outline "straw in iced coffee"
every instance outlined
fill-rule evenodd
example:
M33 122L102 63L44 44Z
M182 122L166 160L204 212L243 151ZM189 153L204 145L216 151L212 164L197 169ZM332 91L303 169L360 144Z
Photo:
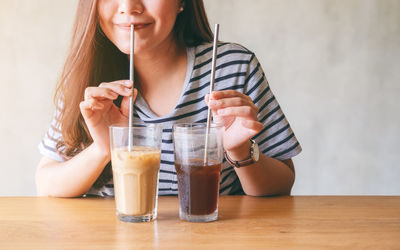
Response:
M128 148L129 152L132 151L133 144L132 140L133 134L132 128L133 130L133 107L134 103L133 101L134 89L132 86L132 91L131 95L129 99L129 123L128 128L129 126L128 137ZM134 26L135 25L131 24L130 45L130 73L129 77L130 81L134 81Z

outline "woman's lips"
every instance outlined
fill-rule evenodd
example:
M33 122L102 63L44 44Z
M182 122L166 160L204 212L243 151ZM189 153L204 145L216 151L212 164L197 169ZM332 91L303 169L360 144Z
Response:
M135 24L134 25L134 29L135 31L140 30L144 28L145 28L151 24L152 23L137 23ZM131 24L129 23L124 23L122 24L117 24L118 27L124 30L129 30L130 32L130 28Z

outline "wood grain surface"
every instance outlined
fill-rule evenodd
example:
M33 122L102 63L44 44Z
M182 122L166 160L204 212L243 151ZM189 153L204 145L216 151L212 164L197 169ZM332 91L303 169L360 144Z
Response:
M207 223L192 223L179 220L178 213L178 197L159 197L158 216L156 221L148 223L124 223L119 221L115 214L114 199L87 198L65 199L60 198L0 197L0 249L171 249L266 249L270 248L305 249L400 249L400 197L370 196L295 196L260 198L245 196L222 196L219 203L219 221Z

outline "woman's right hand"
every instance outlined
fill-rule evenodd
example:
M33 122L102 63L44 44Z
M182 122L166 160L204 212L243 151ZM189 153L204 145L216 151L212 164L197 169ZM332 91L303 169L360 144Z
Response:
M88 128L94 144L99 150L105 154L109 154L109 126L117 123L128 124L129 116L129 98L131 95L133 86L133 82L128 80L113 81L115 82L102 83L97 87L87 87L85 90L84 100L80 104L80 109ZM120 94L123 98L120 109L113 102L113 100L117 99ZM138 92L135 88L133 94L133 102L136 98Z

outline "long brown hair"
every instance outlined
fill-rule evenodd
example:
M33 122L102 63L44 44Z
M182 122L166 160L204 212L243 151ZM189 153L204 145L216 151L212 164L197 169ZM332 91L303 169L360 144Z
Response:
M85 89L89 86L97 86L102 82L106 82L124 79L129 79L128 74L129 64L127 56L120 51L104 34L99 25L99 19L97 13L97 0L80 0L77 10L74 24L71 43L64 66L62 73L58 82L54 99L59 113L57 120L61 128L62 140L58 141L57 146L57 150L63 157L67 159L72 157L81 151L92 142L88 129L80 112L79 104L83 99ZM187 47L195 46L212 40L212 34L204 8L203 0L183 0L184 10L177 17L174 29L173 31L178 42L182 42Z

